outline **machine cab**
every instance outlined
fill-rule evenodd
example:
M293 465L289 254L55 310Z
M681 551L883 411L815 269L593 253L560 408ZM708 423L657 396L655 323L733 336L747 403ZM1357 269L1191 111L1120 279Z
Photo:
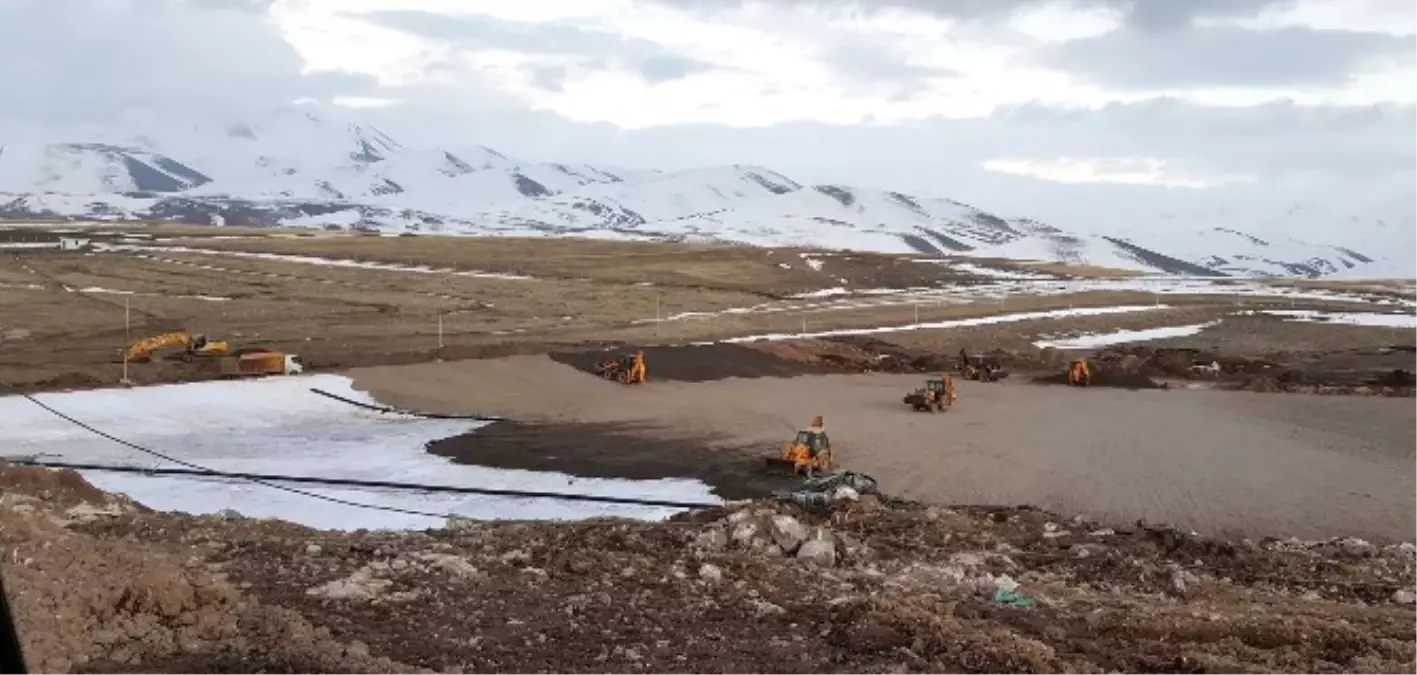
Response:
M284 358L284 374L301 374L304 370L304 365L301 359L298 355L290 354L286 354Z
M942 395L945 393L945 386L943 380L939 379L930 379L926 381L926 389Z
M804 429L799 431L793 443L800 446L806 447L813 456L817 455L824 450L829 449L830 445L826 432L818 429Z

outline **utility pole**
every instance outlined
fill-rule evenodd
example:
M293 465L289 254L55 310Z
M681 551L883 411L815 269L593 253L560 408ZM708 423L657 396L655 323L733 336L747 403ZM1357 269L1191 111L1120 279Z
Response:
M437 311L437 326L438 348L438 358L441 360L444 347L443 312L440 306Z
M914 304L914 324L919 326L920 322L920 315L919 311L920 309L918 300Z
M130 300L126 295L124 299L125 317L125 337L122 354L122 376L120 382L121 384L130 386L132 384L128 376L128 346L131 342Z
M656 322L661 322L661 294L656 292L655 297L655 318Z

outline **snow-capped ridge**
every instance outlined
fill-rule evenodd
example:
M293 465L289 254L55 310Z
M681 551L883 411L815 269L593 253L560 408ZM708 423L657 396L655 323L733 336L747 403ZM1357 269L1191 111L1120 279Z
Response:
M210 121L85 134L70 140L34 141L30 137L0 138L0 218L84 218L349 228L456 234L512 234L710 241L1054 261L1186 275L1361 275L1364 269L1412 269L1413 245L1402 251L1390 242L1412 239L1414 227L1369 216L1345 217L1316 205L1292 205L1290 212L1321 215L1334 221L1335 240L1318 243L1287 235L1273 222L1257 219L1254 229L1223 219L1177 218L1166 229L1139 227L1105 234L1029 217L1003 217L955 200L842 184L804 184L767 167L737 164L672 171L524 161L476 143L429 147L409 146L374 126L344 121L322 107L296 104L258 119Z

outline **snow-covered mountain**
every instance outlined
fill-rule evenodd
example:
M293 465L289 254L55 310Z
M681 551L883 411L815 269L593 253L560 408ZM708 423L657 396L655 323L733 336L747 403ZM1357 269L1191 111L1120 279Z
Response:
M1412 245L1395 254L1388 243L1403 224L1385 233L1334 217L1339 240L1321 243L1254 234L1233 225L1192 221L1184 228L1137 227L1114 233L1094 232L1071 223L1050 225L1031 219L1001 217L956 201L845 185L805 185L766 168L736 165L670 172L520 161L483 146L457 143L438 148L410 148L372 127L335 122L317 111L291 107L255 123L198 124L125 133L102 130L56 140L24 135L0 138L0 219L115 219L367 229L455 234L536 235L727 241L758 245L800 245L861 250L1063 261L1182 274L1362 275L1367 268L1383 275L1414 268Z

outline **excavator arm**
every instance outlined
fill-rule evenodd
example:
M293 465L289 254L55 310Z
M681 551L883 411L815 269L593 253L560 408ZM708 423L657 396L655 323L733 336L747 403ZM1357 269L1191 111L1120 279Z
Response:
M139 361L147 359L157 350L174 347L181 347L193 355L210 356L226 354L229 350L229 344L225 341L208 340L205 336L194 336L184 331L173 331L133 341L125 350L124 358L128 361Z

